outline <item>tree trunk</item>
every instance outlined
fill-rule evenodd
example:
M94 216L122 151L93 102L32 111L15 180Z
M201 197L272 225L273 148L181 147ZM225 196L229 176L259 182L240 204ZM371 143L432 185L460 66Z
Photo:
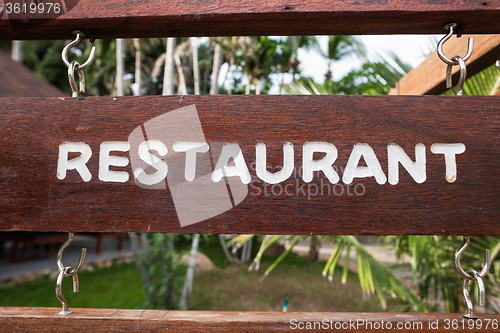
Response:
M252 248L253 238L250 238L242 247L241 257L241 261L245 263L247 263L250 261Z
M167 38L165 65L164 73L163 88L162 95L173 95L174 89L173 79L174 55L175 50L176 46L176 39L172 37L173 38Z
M165 297L165 303L166 309L175 309L175 298L174 281L175 283L174 276L175 272L174 271L174 250L175 252L174 243L174 234L169 233L167 236L167 252L168 254L166 262L167 275L166 278L167 291Z
M123 84L124 66L123 61L123 39L116 39L116 96L122 96L124 95Z
M196 95L200 95L200 82L199 71L198 50L198 46L197 39L193 37L190 39L192 47L193 63L194 88L194 94Z
M136 38L133 39L135 51L135 87L134 92L133 90L134 95L138 96L141 95L141 56L140 43L140 39Z
M13 40L12 43L12 51L11 56L13 60L17 62L22 63L22 49L23 41L19 40Z
M230 88L227 90L227 94L230 95L232 94L232 85L234 81L233 79L234 67L234 57L231 56L229 61L229 65L228 76L229 80L231 80L230 84L231 84Z
M313 263L318 261L319 255L319 250L320 244L318 236L315 235L310 237L310 247L309 254L310 262L312 262Z
M248 243L244 243L246 244L243 244L241 250L242 248L241 255L241 262L246 262L246 259Z
M210 95L214 95L218 94L218 78L222 60L222 49L220 45L221 44L216 43L215 45L214 56L212 72L211 78L211 82Z
M261 89L261 83L260 79L255 78L254 81L254 82L256 89L256 95L260 95Z
M139 270L142 281L144 286L151 286L153 282L151 276L148 272L142 261L141 262L142 251L146 250L148 246L145 237L142 237L143 245L143 249L140 248L139 243L139 238L137 233L129 233L129 236L134 257L137 266ZM157 300L156 288L145 288L147 291L147 296L149 300L149 304L156 304Z
M184 46L183 44L185 43L183 43L179 45L174 53L174 59L179 78L179 93L182 95L187 95L187 91L186 82L184 74L182 67L182 64L180 58L180 54L183 53Z
M197 255L200 236L199 234L195 234L192 241L192 246L190 256L190 260L186 275L186 278L184 286L180 303L180 310L187 310L187 307L191 293L192 289L194 273L195 272L196 258Z
M222 248L224 252L226 257L231 264L233 261L233 259L229 251L227 246L223 235L222 234L218 234L221 245Z

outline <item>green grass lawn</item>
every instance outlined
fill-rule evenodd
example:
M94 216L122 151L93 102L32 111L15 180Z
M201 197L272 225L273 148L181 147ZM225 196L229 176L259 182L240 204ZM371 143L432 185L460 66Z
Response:
M310 264L307 260L292 253L267 277L260 283L259 279L265 270L276 258L264 258L259 272L248 272L247 265L236 265L230 266L221 253L220 247L213 246L201 246L200 250L209 256L219 268L213 271L196 274L189 308L195 310L271 311L281 311L285 295L290 294L289 311L327 311L331 312L368 311L372 312L383 311L376 297L363 299L356 274L350 273L348 281L344 286L340 282L340 274L334 276L334 281L330 282L321 275L324 263ZM72 278L65 278L63 282L63 293L71 307L103 308L122 308L131 309L140 308L144 305L145 294L137 267L134 263L121 263L108 268L97 268L92 271L83 271L79 273L80 293L72 293ZM36 281L0 286L0 306L28 306L61 307L55 295L55 280L44 277ZM389 311L400 311L402 307L393 305Z
M279 265L261 282L259 280L265 270L272 261L268 259L263 263L259 272L249 272L246 266L230 267L223 270L209 272L201 274L195 276L193 291L190 301L190 309L199 310L256 311L281 311L286 294L290 296L288 311L321 312L359 312L368 311L372 312L383 311L377 298L372 296L364 300L356 275L351 273L346 284L342 285L340 281L340 273L332 283L321 274L324 263L310 264L304 259L291 254L287 261Z
M72 283L72 278L66 277L62 283L63 294L71 307L106 308L137 308L145 301L145 294L137 267L134 263L123 263L106 268L98 268L92 271L81 271L78 275L80 288L80 292L73 294ZM0 306L24 306L59 307L61 304L56 297L55 292L56 281L47 276L32 282L18 283L0 287Z

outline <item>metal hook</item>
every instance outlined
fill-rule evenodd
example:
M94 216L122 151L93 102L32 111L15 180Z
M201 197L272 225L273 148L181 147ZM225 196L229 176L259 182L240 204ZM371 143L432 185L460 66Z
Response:
M95 57L96 48L92 45L91 51L89 57L86 62L81 65L75 61L69 62L68 58L68 54L69 50L79 42L81 38L84 34L78 30L73 32L77 35L75 40L71 42L63 48L62 55L63 61L68 68L68 75L70 84L72 91L72 97L77 97L78 95L74 78L74 71L77 70L79 75L80 83L80 92L83 93L85 92L85 82L82 70L86 68L91 64Z
M466 76L466 66L464 60L459 56L456 55L451 58L456 61L457 61L460 67L460 74L458 83L457 88L457 95L462 95L463 91L463 87L465 82ZM446 88L451 88L452 86L452 66L454 65L447 65L446 76Z
M473 305L468 289L469 283L469 279L464 279L463 286L463 294L466 302L467 308L467 314L464 314L464 317L471 319L475 319L476 317L473 312ZM478 284L479 294L479 306L485 306L485 287L483 279L477 271L472 270L467 273L473 274L472 275Z
M67 56L70 49L81 41L81 36L86 36L80 31L76 30L72 32L76 35L76 39L64 47L62 53L62 58L64 62L67 67L70 67L71 63L69 61ZM92 46L91 51L89 57L86 62L81 65L77 67L82 70L86 68L91 64L95 57L95 54L96 50L95 46Z
M66 315L72 313L69 309L68 303L62 293L62 281L70 267L65 267L64 270L60 271L60 272L57 278L56 287L55 292L56 290L56 295L58 299L62 304L62 311L58 313L61 315Z
M62 256L64 251L69 245L73 241L74 233L69 233L68 239L61 247L58 252L57 257L57 262L59 273L56 284L56 295L58 299L62 304L63 310L58 314L65 315L73 312L68 310L68 302L64 297L62 293L62 280L64 277L71 276L73 277L73 289L74 293L79 292L79 283L77 274L81 269L83 265L85 259L86 253L87 248L82 248L80 254L79 260L76 268L72 269L68 266L65 267L62 263Z
M68 68L68 77L69 81L72 91L72 97L78 97L78 91L76 85L74 74L75 69L77 69L79 78L79 83L80 93L85 93L85 81L83 72L79 67L79 63L76 61L72 61L69 67Z
M464 271L461 265L460 260L462 255L465 251L469 245L470 241L470 236L464 236L464 242L460 248L456 251L455 256L455 264L460 274L467 280L471 281L477 279ZM483 279L489 271L491 262L490 257L490 249L485 249L485 256L484 254L485 263L479 275Z
M454 32L454 28L458 25L455 23L452 23L445 25L445 29L449 29L449 33L444 37L440 40L437 46L437 53L441 60L447 64L448 65L458 65L458 61L451 60L446 57L443 52L443 47L444 43L450 39ZM468 45L467 52L463 58L462 56L462 58L464 62L468 60L472 54L473 50L473 44L474 40L472 37L468 39Z

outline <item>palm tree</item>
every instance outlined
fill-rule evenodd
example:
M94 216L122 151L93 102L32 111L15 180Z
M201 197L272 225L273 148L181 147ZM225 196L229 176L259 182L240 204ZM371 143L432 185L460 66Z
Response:
M183 289L180 304L180 310L187 310L187 307L191 293L192 289L194 274L196 262L196 255L197 255L200 236L199 234L195 234L193 237L190 255L190 259L186 275L186 278Z
M287 69L291 69L293 74L292 80L295 81L296 77L295 77L298 72L298 67L300 63L298 59L298 50L302 48L307 49L315 49L320 50L317 38L313 36L288 36L285 41L285 45L290 49L283 52L289 55L289 59Z
M226 37L218 38L219 43L225 56L229 59L228 62L228 70L225 83L228 79L232 81L228 84L231 86L227 89L227 94L230 95L232 94L234 78L235 62L236 57L238 57L238 54L241 49L238 37L233 36L231 37Z
M365 50L364 46L358 38L351 36L337 35L335 36L329 36L327 52L323 55L329 59L328 70L325 76L329 81L333 76L331 70L331 64L333 61L337 61L347 56L354 55L360 57L365 57Z
M190 40L192 48L193 62L193 69L194 89L194 94L196 95L200 95L200 84L199 71L198 50L198 44L196 38L192 37Z
M124 68L124 40L122 39L116 39L116 96L123 96L124 94L123 84Z
M134 74L135 82L135 88L133 91L134 95L138 96L141 95L142 86L141 85L141 54L140 39L138 38L134 38L133 41L135 52L135 76Z
M19 40L13 40L12 43L12 49L11 56L13 60L17 62L22 63L22 49L23 41Z
M281 72L283 61L282 53L278 52L278 46L283 43L265 36L261 36L259 37L240 37L238 41L239 41L241 49L241 53L237 60L239 66L241 66L243 73L248 80L246 87L246 94L250 94L250 87L252 83L255 85L255 93L260 95L263 85L270 85L269 78L269 74Z
M171 37L167 39L166 53L165 60L165 66L164 73L163 88L162 95L172 95L174 92L174 85L173 81L174 73L173 75L174 59L174 54L176 47L176 39Z
M183 65L182 65L180 57L191 52L191 44L189 39L185 41L178 45L174 53L174 60L178 75L179 81L178 79L179 93L182 95L187 95L187 90L186 79L184 73Z
M211 78L210 92L210 95L214 95L218 94L218 79L220 68L222 64L222 59L223 55L222 50L220 43L217 40L213 39L215 46L214 50L213 63Z

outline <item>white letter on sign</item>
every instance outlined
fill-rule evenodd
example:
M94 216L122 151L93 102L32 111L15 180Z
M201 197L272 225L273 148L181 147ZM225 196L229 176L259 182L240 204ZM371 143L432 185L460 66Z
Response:
M222 151L217 162L215 169L211 177L214 182L219 182L223 177L239 176L243 184L249 184L251 180L251 177L247 167L239 145L236 143L225 143L222 148ZM233 166L229 166L228 164L231 158L235 161Z
M464 153L466 148L463 143L454 143L450 144L444 143L436 143L431 146L431 151L435 154L444 154L445 159L446 173L445 177L447 181L451 183L455 181L457 177L456 159L455 155Z
M61 180L65 179L67 170L77 170L81 177L83 181L87 182L91 180L91 174L86 164L91 157L92 153L90 146L82 142L63 142L59 147L59 154L57 170L57 178ZM70 160L68 160L68 156L69 152L79 152L80 156L77 157Z
M313 171L322 171L332 184L338 183L339 177L337 173L332 166L336 160L338 155L336 147L333 144L325 142L305 142L303 146L303 175L302 175L304 182L308 183L313 180ZM327 153L326 155L320 159L316 160L312 160L315 152Z
M152 185L156 184L165 179L168 171L167 163L157 157L153 155L148 151L153 150L157 151L160 156L165 156L168 152L166 145L162 142L158 140L149 140L141 143L138 148L138 154L141 160L145 162L156 169L157 171L151 174L147 174L143 168L139 167L134 170L134 176L136 180L145 185Z
M373 150L368 144L364 143L355 144L347 163L343 177L343 182L346 184L351 184L354 178L374 177L378 184L384 184L387 180L387 179ZM367 166L365 167L358 166L361 157L363 157Z
M197 153L204 153L208 152L209 148L208 143L192 142L175 142L173 145L173 150L176 152L186 152L185 169L185 179L188 181L192 181L195 179L196 171L196 157Z
M277 184L289 178L293 172L294 164L294 149L293 144L289 142L285 142L283 146L283 166L281 170L274 173L267 172L267 166L266 145L263 143L257 143L256 148L256 173L259 178L265 182L272 184Z
M129 179L129 173L125 171L115 171L109 170L109 166L113 166L124 167L129 164L129 160L127 157L119 156L111 156L108 154L112 151L128 152L130 148L130 143L123 141L112 141L108 142L102 142L100 146L99 165L99 172L98 177L101 181L108 182L127 182Z
M412 161L400 146L394 143L390 143L387 148L388 150L388 180L390 184L394 185L399 182L399 162L404 167L415 181L417 183L423 183L426 179L426 164L425 147L421 142L415 146L415 162Z

